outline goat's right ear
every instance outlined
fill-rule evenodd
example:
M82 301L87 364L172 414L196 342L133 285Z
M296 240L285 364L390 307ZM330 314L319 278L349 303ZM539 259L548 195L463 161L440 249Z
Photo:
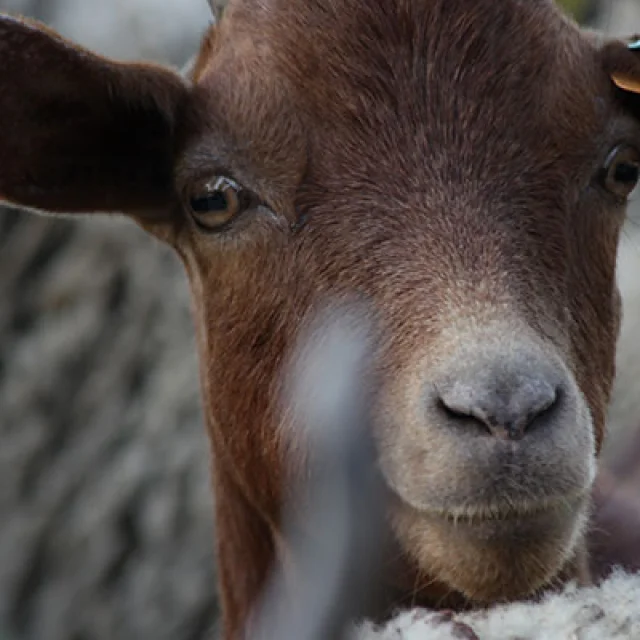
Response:
M187 86L178 73L157 66L112 62L72 44L44 26L34 22L0 15L0 199L22 206L55 212L119 211L140 217L155 216L169 209L174 199L172 180L176 124L188 94Z

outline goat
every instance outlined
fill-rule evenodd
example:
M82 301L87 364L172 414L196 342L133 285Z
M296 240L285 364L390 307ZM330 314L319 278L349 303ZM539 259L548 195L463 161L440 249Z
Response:
M295 571L289 564L291 542L282 527L283 513L314 459L304 436L295 437L296 414L286 399L283 378L298 336L327 299L366 298L376 319L368 399L386 512L384 561L377 580L384 595L365 615L382 620L395 606L411 604L459 609L532 597L574 578L586 585L605 570L589 557L591 501L612 379L621 305L615 281L616 249L627 200L639 180L640 157L640 52L636 45L583 32L548 0L232 0L220 22L208 31L188 78L159 65L115 63L76 46L36 21L0 17L0 198L15 205L51 213L121 212L176 250L184 264L192 291L206 421L212 447L219 575L225 639L251 636L257 603L273 567Z

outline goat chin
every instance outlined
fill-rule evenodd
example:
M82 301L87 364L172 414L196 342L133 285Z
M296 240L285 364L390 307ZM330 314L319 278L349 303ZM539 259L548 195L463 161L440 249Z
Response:
M550 595L539 602L529 603L517 603L492 607L482 611L458 614L431 612L420 609L415 609L404 612L379 628L366 621L352 631L349 640L452 640L462 638L492 640L515 637L522 638L544 638L550 640L572 638L620 640L640 637L640 576L620 572L614 573L598 587L579 588L572 582L562 592Z
M449 588L458 592L471 602L479 604L511 601L521 598L526 598L553 583L560 574L579 575L575 558L581 557L587 518L587 501L583 498L577 498L565 508L552 508L542 512L505 519L465 520L425 514L406 507L394 508L393 528L401 544L427 575L437 575Z

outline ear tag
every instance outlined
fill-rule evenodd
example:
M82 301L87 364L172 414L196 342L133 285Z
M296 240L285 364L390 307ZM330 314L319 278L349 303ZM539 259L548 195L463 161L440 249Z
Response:
M625 91L640 94L640 78L619 72L611 75L612 80L617 87ZM640 52L640 39L628 44L627 47L630 51L636 52Z
M619 89L637 94L640 94L640 78L636 76L632 76L628 74L619 72L611 74L611 78L614 83ZM633 52L640 52L640 38L627 44L627 49Z
M640 94L640 78L633 78L627 75L623 75L619 73L615 73L610 76L614 83L619 89L637 94Z

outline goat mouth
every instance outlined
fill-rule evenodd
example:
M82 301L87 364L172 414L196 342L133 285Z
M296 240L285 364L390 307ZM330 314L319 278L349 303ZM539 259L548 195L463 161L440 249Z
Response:
M585 499L585 493L577 493L570 495L543 499L536 501L519 501L499 503L475 504L468 504L446 508L426 509L422 511L425 516L438 518L454 525L460 524L469 525L491 523L532 520L543 517L564 512L573 513L577 505Z
M559 493L540 494L535 496L525 496L521 490L520 495L510 495L506 492L498 493L492 498L484 499L472 495L460 498L450 497L442 501L419 500L408 492L400 490L391 483L387 483L391 505L407 509L416 515L428 519L468 524L520 520L529 520L547 515L565 512L572 513L590 500L592 485L574 487L570 490Z
M559 496L546 497L535 500L500 500L493 502L473 502L456 505L444 505L440 507L420 507L404 502L419 520L460 528L481 530L488 529L498 532L501 528L508 530L519 525L531 526L535 527L538 522L542 527L546 522L573 518L584 506L590 493L585 490Z

